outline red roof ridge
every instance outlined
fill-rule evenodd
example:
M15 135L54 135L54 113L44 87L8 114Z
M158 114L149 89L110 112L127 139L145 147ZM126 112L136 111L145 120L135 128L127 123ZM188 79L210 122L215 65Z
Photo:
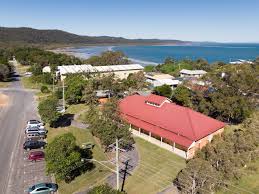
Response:
M194 127L190 114L190 111L192 111L192 109L185 107L184 107L187 111L187 115L189 122L190 120L191 129L194 135L194 138L197 139L197 138Z

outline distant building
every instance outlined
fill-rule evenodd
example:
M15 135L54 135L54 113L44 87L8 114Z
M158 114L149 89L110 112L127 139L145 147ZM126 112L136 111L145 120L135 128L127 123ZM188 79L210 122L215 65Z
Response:
M120 65L100 66L94 66L87 64L83 64L85 65L68 65L58 66L57 68L56 75L58 78L59 76L61 80L65 79L65 78L67 74L80 73L85 73L96 74L105 75L109 74L114 73L116 78L122 79L126 79L131 73L136 73L140 71L143 71L144 67L138 64ZM50 66L47 66L43 68L43 73L50 72L51 72Z
M230 64L253 64L253 62L252 61L239 59L240 60L234 61L230 61Z
M171 86L172 90L173 89L178 86L178 85L182 83L180 80L176 79L172 76L168 74L158 73L148 73L144 76L146 77L146 81L152 85L152 87L162 86L163 85L167 85Z
M167 98L151 94L152 95L146 96L134 95L128 96L120 101L119 108L120 108L121 116L124 120L130 124L130 129L133 134L148 141L172 152L186 159L192 158L195 154L195 152L203 147L212 140L215 135L219 135L223 132L225 124L219 121L197 112L189 108L176 105Z
M207 72L203 70L192 70L182 69L180 72L180 77L187 78L194 77L199 78L206 74Z

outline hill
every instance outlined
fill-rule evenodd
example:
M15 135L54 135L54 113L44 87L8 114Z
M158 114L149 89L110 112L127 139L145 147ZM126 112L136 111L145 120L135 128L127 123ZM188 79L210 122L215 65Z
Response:
M170 40L148 39L128 39L120 37L100 36L82 36L74 34L60 30L41 30L30 28L20 27L22 28L12 28L0 27L0 44L5 45L18 45L16 44L25 45L51 45L56 44L73 45L77 44L84 45L107 44L142 44L146 45L155 44L188 44L191 42L176 40Z

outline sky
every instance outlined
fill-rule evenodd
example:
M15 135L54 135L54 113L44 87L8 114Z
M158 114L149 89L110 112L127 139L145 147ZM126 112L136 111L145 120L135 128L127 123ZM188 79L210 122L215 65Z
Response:
M0 0L0 26L7 27L30 27L40 29L58 29L82 35L98 36L103 35L130 38L148 38L173 39L195 41L239 42L255 42L259 43L259 0Z

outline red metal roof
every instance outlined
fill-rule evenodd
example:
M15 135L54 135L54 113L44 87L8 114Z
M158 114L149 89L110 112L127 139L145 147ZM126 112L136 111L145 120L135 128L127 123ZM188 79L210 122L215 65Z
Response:
M152 94L151 94L147 96L146 97L146 101L150 103L154 103L158 105L160 105L165 101L168 99L165 97Z
M197 112L189 108L184 107L171 103L167 102L163 103L167 99L165 97L161 97L156 95L144 96L137 95L133 95L125 98L120 101L120 110L124 119L133 125L160 136L166 138L183 146L188 148L194 140L196 141L220 129L226 125L224 123L219 121ZM150 100L163 105L161 107L157 107L146 103L146 101L150 101Z

